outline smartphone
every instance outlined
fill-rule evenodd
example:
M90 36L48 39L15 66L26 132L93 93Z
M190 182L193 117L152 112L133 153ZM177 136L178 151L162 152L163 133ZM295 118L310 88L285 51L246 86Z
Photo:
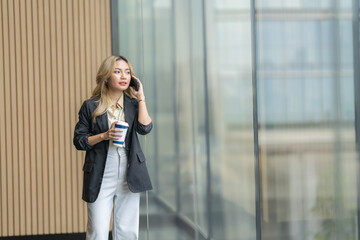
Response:
M130 84L129 86L133 87L135 91L138 91L139 87L139 86L138 82L135 78L131 77Z

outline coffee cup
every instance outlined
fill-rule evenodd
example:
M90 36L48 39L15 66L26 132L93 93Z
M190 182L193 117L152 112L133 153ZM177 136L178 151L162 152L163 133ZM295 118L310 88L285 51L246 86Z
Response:
M125 138L127 131L129 127L128 123L121 121L117 121L119 122L115 123L115 129L119 129L123 131L121 132L116 133L122 135L117 140L113 140L113 142L114 146L119 147L124 147L125 142Z

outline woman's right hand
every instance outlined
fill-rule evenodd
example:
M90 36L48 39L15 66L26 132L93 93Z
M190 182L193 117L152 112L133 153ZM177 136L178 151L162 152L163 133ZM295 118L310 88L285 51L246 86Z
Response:
M91 136L88 137L88 143L91 147L92 146L104 140L116 140L123 135L119 134L123 131L115 128L115 123L117 123L117 121L116 121L112 123L110 129L106 132Z
M122 131L123 133L123 130L117 129L115 128L115 124L119 121L114 121L111 125L108 131L103 134L103 140L117 140L118 138L122 136L121 133Z

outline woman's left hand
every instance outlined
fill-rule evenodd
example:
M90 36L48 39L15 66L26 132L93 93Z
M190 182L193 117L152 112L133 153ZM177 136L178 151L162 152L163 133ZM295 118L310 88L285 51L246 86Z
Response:
M145 98L143 90L143 86L141 82L138 78L133 75L132 77L136 80L138 81L138 87L139 85L138 91L135 91L133 87L130 87L130 92L131 90L132 94L136 96L138 100L143 99Z

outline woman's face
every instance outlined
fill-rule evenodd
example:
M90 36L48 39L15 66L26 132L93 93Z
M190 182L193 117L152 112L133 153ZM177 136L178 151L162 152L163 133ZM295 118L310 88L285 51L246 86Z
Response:
M130 82L131 76L129 65L123 60L119 60L114 63L114 71L111 75L108 81L108 85L109 89L116 91L125 91L128 87Z

